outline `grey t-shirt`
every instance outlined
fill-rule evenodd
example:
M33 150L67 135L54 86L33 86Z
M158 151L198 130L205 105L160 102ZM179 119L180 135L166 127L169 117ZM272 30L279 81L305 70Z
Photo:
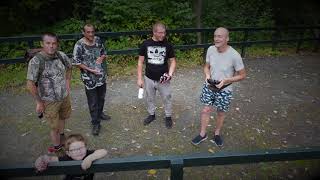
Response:
M222 53L218 52L217 48L213 45L208 48L206 57L206 61L210 66L211 77L212 79L220 81L224 79L224 78L228 78L233 77L235 72L244 69L244 65L242 59L240 55L235 49L230 46L229 47L226 51ZM231 85L227 87L222 90L227 90L232 91L232 85Z

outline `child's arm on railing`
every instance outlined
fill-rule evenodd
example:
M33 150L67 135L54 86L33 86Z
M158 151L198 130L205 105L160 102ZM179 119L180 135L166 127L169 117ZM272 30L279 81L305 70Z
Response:
M82 169L85 170L91 167L92 162L98 159L100 159L107 155L107 150L103 149L98 149L100 150L95 150L94 153L91 154L85 158L81 164Z

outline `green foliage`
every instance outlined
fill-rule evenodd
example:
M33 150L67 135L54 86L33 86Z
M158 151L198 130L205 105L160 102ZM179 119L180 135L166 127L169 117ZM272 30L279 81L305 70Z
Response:
M121 0L94 0L92 12L88 19L97 24L99 31L119 31L142 30L151 29L152 24L157 21L161 21L167 25L170 29L174 29L178 27L192 27L192 10L190 4L187 2L165 1L154 0L150 1L138 0L131 1Z
M222 1L214 1L206 0L204 5L203 20L204 27L217 27L221 26L232 27L237 27L260 26L272 26L274 23L272 19L272 11L271 0L257 0L235 1L230 0Z

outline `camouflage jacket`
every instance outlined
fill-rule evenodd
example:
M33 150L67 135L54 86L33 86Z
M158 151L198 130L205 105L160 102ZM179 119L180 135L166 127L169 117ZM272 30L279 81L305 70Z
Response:
M30 61L28 66L27 79L32 81L37 82L39 95L43 101L61 101L67 96L66 83L66 73L67 69L72 68L72 64L70 60L64 52L58 51L58 52L63 59L64 63L59 59L58 55L53 56L55 57L50 57L45 54L41 51L41 56L35 55ZM44 67L41 73L40 69L40 61L44 61Z

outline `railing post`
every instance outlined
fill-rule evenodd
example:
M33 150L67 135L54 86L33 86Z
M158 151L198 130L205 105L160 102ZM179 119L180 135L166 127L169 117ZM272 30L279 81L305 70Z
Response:
M30 49L33 48L34 48L33 40L28 40L27 42Z
M241 49L241 57L243 57L244 59L245 55L245 49L247 45L248 36L249 34L249 30L247 29L245 29L245 32L242 44Z
M317 39L314 46L313 52L317 52L319 48L320 40L320 29L319 28L316 28L312 29L312 34L315 36L313 37Z
M278 44L278 39L281 39L279 38L280 34L280 28L278 27L276 27L274 34L273 32L272 41L273 41L272 44L272 50L273 52L276 48Z
M300 31L299 36L298 43L297 44L296 53L299 53L300 48L303 41L302 40L304 36L304 29Z
M183 159L172 159L171 162L171 176L170 180L183 180L183 168L184 164Z

